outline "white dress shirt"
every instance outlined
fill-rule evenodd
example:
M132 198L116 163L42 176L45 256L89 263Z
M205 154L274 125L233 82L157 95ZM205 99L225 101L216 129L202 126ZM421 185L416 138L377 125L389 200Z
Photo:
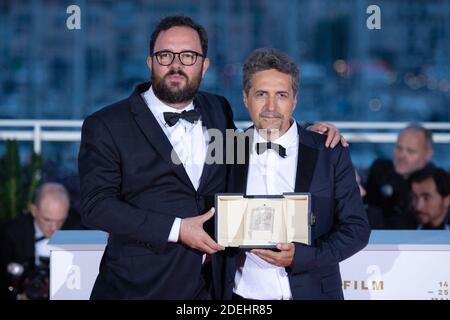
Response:
M169 106L157 98L153 91L152 86L146 91L142 95L150 110L157 120L160 126L169 140L172 146L183 166L193 186L197 190L199 186L205 160L207 148L207 139L206 129L203 128L201 119L192 124L182 118L172 127L165 122L163 112L171 112L180 113L184 111L194 110L194 106L192 102L182 109L176 109ZM176 218L170 232L168 241L173 242L178 242L181 219Z
M254 131L252 151L249 161L249 167L246 191L247 195L280 195L285 192L294 192L297 168L298 151L299 141L297 125L295 120L288 131L280 137L272 142L276 143L286 148L286 157L282 158L276 151L269 149L259 155L256 152L256 143L261 142L268 142L258 134L257 130ZM265 299L270 300L287 300L292 299L292 294L290 289L288 276L284 267L278 267L267 262L255 255L249 252L245 252L246 258L243 266L239 267L235 276L235 282L233 291L244 298L261 300Z

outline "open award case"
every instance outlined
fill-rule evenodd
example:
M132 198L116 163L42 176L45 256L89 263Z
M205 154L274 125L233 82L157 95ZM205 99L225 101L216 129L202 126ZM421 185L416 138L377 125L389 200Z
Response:
M297 242L309 245L311 242L311 226L310 193L284 193L283 195L277 196L245 196L242 194L216 194L215 199L215 206L216 210L215 221L215 235L217 243L225 247L260 248L274 248L277 243L282 243Z

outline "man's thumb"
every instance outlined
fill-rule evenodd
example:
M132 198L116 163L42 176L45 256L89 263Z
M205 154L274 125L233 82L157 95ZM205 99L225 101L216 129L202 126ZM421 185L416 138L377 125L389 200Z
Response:
M211 218L212 218L215 212L215 208L213 206L209 211L202 215L201 214L202 220L201 218L202 222L205 222Z
M279 243L277 246L278 249L283 251L288 250L292 247L291 246L289 243Z

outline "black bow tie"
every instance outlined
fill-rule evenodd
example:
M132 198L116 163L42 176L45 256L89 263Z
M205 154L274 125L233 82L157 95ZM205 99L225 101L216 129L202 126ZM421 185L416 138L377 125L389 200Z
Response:
M47 238L44 236L40 236L42 237L35 238L35 242L39 242Z
M278 152L279 156L280 156L283 158L287 157L286 156L286 149L282 146L278 144L270 142L266 142L268 143L256 143L256 151L258 155L264 153L266 150L271 149Z
M192 110L188 111L184 111L180 113L170 112L165 112L163 113L164 119L169 126L173 126L181 119L183 119L191 123L193 123L198 120L199 120L200 116L200 113L195 110Z

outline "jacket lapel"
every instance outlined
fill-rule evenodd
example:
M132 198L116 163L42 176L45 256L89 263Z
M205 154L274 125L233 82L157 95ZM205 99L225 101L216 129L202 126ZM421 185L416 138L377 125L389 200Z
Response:
M213 120L211 117L211 112L207 112L208 107L211 109L210 103L207 100L201 93L197 93L195 98L193 102L196 109L200 112L201 116L202 126L208 130L212 128L217 128L214 124ZM213 166L213 164L208 164L205 160L202 172L199 185L198 190L200 190L208 180L208 176L209 176ZM206 147L206 158L211 157L214 145L215 144L211 144L211 138L210 138Z
M29 213L26 217L26 226L23 235L23 242L25 246L25 258L30 262L32 266L35 266L35 256L36 252L35 243L36 243L35 239L35 235L36 231L34 223L34 219L31 213Z
M233 169L231 182L230 191L235 192L246 194L247 181L249 168L250 155L253 150L251 149L252 145L254 125L245 130L245 132L240 134L235 137L234 144L234 160ZM241 153L244 152L244 163L242 163L242 157ZM241 141L237 142L239 138ZM241 162L238 162L239 159Z
M295 192L309 192L311 183L315 168L318 155L318 150L312 147L305 144L303 140L304 136L302 133L303 129L302 130L298 124L299 142L299 150L297 167L295 187Z
M177 175L180 179L193 189L194 188L183 166L176 153L177 152L173 152L173 156L174 160L172 160L172 153L173 147L154 116L148 107L141 95L144 92L149 89L151 83L147 82L138 86L130 97L131 110L134 114L134 118L137 124L148 140L165 161ZM180 163L175 165L174 161Z

